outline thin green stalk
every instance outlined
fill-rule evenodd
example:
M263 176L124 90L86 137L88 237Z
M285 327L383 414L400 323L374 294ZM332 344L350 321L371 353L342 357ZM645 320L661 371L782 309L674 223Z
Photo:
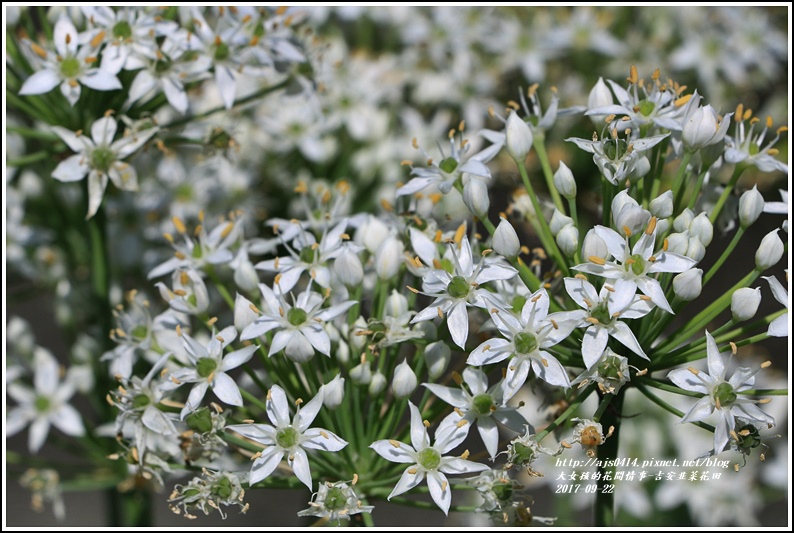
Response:
M660 407L680 418L684 418L684 413L669 404L650 391L641 383L637 383L636 386L647 398ZM713 433L715 430L714 426L701 422L693 422L693 424Z
M687 169L689 163L694 154L694 152L688 150L685 151L673 181L672 190L674 197L674 213L680 213L680 206L685 188L683 184Z
M789 396L789 389L748 389L741 391L737 391L737 394L752 396Z
M702 285L705 286L708 282L720 269L737 245L744 233L744 228L739 227L728 246L725 249L718 260L704 276L702 281Z
M731 194L739 178L746 168L748 168L747 165L740 163L736 167L728 183L725 187L721 195L709 216L711 223L714 224L718 217L728 198Z
M590 394L594 390L595 386L591 384L587 387L571 402L566 410L552 422L542 431L535 436L536 442L539 442L558 427L561 423L568 421L573 413L574 413Z
M547 251L553 258L565 276L569 276L569 272L567 264L556 243L552 235L549 227L542 212L539 202L529 179L526 168L523 162L517 161L520 174L526 190L532 203L535 214L535 218L540 226L537 228L539 237Z
M6 166L9 167L17 167L15 168L26 166L39 161L49 159L53 156L47 151L44 150L25 155L15 159L11 159L6 161Z
M706 174L708 173L708 169L702 171L698 176L697 182L695 184L694 189L690 195L690 199L686 208L693 209L697 200L699 194L705 179Z
M626 389L624 388L615 395L607 405L611 408L603 410L600 422L604 428L608 428L611 435L597 448L598 460L598 471L600 475L597 484L597 490L595 506L595 527L613 526L615 522L614 499L614 494L612 490L608 490L607 485L611 485L610 479L613 475L606 476L607 473L614 474L615 466L605 466L617 458L621 423L622 419L622 407Z
M535 134L533 141L533 147L535 148L544 176L546 183L552 199L556 207L559 211L564 213L564 209L562 199L553 182L553 174L547 152L545 148L545 135L540 131Z
M244 399L258 408L263 412L261 413L267 413L267 405L254 395L244 389L240 389L240 393Z
M664 382L643 376L636 376L637 383L641 383L658 389L677 394L692 397L699 398L704 396L704 394L696 392L685 390L677 386Z

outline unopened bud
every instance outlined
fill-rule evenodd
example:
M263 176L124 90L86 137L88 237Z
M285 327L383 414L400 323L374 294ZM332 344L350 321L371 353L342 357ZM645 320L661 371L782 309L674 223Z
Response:
M554 185L560 194L569 199L575 198L577 193L577 187L575 179L571 171L564 162L560 161L558 170L554 173L553 178Z
M402 242L394 236L390 236L379 246L375 256L375 270L378 277L382 280L387 280L396 276L403 261L403 257L404 247Z
M677 275L673 279L673 286L674 294L682 300L687 301L691 301L695 299L701 294L702 286L702 277L703 271L697 268L693 268Z
M334 262L334 271L341 282L348 287L354 287L359 285L363 279L363 266L359 257L350 247L345 246L345 248L336 258Z
M688 231L691 223L695 217L694 213L690 209L686 208L674 219L673 224L673 229L678 232Z
M385 388L387 384L387 380L383 373L378 370L372 376L368 389L369 395L373 397L377 396L382 393Z
M501 218L500 222L495 231L492 242L492 246L495 251L503 256L511 259L518 256L520 249L520 242L516 232L512 225L505 218Z
M372 379L372 374L369 361L365 361L354 367L350 370L350 377L352 381L356 384L362 385L366 385L370 383Z
M562 252L571 258L575 254L578 249L579 241L578 242L579 234L578 229L572 224L568 224L559 231L556 237L557 244Z
M488 193L488 187L484 181L471 175L463 189L463 201L466 206L473 215L483 219L487 216L490 205L490 201Z
M749 320L755 316L761 301L761 292L760 288L750 288L746 287L735 290L731 298L731 310L734 321L739 322Z
M393 375L392 388L395 396L399 399L408 397L416 388L418 384L416 375L406 361L404 361L396 367Z
M323 385L320 389L323 394L323 405L332 410L340 406L344 399L345 390L344 385L345 379L338 373L335 378L328 383Z
M758 191L756 185L750 190L746 191L739 199L739 207L738 211L741 228L745 229L755 222L763 211L765 203L762 195Z
M533 134L528 124L517 115L515 111L511 111L507 119L505 131L507 152L518 162L523 163L532 147L533 141Z
M573 219L567 216L555 208L553 214L549 223L549 228L553 236L556 236L562 228L573 223Z
M582 257L586 258L593 257L597 257L606 260L610 255L605 241L601 237L597 235L594 229L590 229L585 236L582 245Z
M234 327L240 332L247 326L256 320L259 317L253 308L253 303L238 293L235 298L234 311Z
M713 226L705 212L702 212L694 218L690 224L689 229L691 235L697 237L704 246L708 246L711 242L713 238Z
M778 229L775 229L764 237L761 242L755 256L756 266L757 270L762 271L767 269L773 266L779 262L784 252L784 247L783 243L777 235Z
M427 366L428 375L431 380L435 380L445 372L451 360L451 350L445 342L441 341L437 341L430 344L425 348L424 355Z
M672 191L668 190L650 202L649 207L651 214L659 219L664 219L672 216L674 207L673 202L674 199Z

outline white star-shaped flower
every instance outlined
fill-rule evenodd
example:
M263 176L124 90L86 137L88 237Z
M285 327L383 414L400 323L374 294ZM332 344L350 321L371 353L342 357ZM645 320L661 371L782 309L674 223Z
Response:
M268 477L278 466L282 459L286 458L298 479L311 490L313 485L306 449L310 449L337 452L349 444L331 431L319 428L309 428L318 414L323 402L322 390L301 409L299 406L291 422L287 395L281 387L275 385L269 390L266 403L267 415L273 425L263 424L247 424L231 425L226 428L265 446L260 455L254 460L248 483L252 485Z
M723 451L732 437L735 438L736 419L758 426L774 426L775 420L756 406L757 400L738 394L742 391L753 388L755 381L755 374L763 368L768 367L771 363L763 363L756 371L746 367L737 368L730 379L726 381L726 367L714 338L706 330L708 374L692 368L672 370L667 376L673 383L685 390L705 394L682 418L681 423L702 421L717 411L719 416L714 435L714 452L719 453Z
M444 454L459 445L468 433L453 426L447 431L437 431L436 442L432 445L418 408L414 404L409 402L411 418L411 446L395 440L379 440L371 444L371 448L383 458L393 462L410 464L387 499L397 496L417 486L426 477L432 499L446 515L451 505L451 490L445 474L467 474L487 470L488 466L467 460L461 457L444 457Z

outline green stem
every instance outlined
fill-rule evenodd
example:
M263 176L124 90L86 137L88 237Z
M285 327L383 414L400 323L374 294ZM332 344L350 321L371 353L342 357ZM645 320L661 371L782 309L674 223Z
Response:
M662 390L681 395L699 398L704 396L704 394L696 392L684 390L677 386L664 382L643 376L636 377L637 382Z
M752 396L789 396L789 389L748 389L741 391L737 391L737 394Z
M615 466L608 467L605 465L617 458L622 411L622 407L626 389L624 388L615 395L611 400L606 402L610 408L603 411L600 422L604 428L609 428L610 435L598 448L598 472L601 474L597 483L597 492L595 506L595 527L611 526L615 525L614 500L614 494L612 490L608 490L607 485L611 484L612 475L606 476L607 472L614 473ZM601 405L598 410L601 411Z
M748 168L747 165L739 164L735 169L729 181L709 216L711 223L714 224L732 191L739 178L746 168Z
M595 385L589 385L578 395L565 411L552 422L542 431L535 436L535 441L539 442L560 425L570 419L571 415L575 412L595 388Z
M698 175L698 179L690 196L690 199L687 206L690 210L694 208L696 202L704 181L705 177L709 170L704 170Z
M6 161L6 166L11 167L22 167L40 161L51 158L52 156L48 151L42 150L34 153L25 155L15 159L11 159Z
M703 277L702 285L705 286L708 282L719 270L733 251L744 233L744 229L740 227L736 232L728 246L725 249L718 260Z
M564 213L564 209L562 199L553 182L553 174L547 152L545 148L545 136L542 132L538 131L533 139L533 145L537 153L549 192L556 207L559 211Z
M669 404L647 389L644 385L637 383L636 386L647 398L660 407L680 418L684 418L684 413ZM712 426L701 422L693 422L693 424L713 433L716 429Z
M675 177L673 181L672 190L674 197L674 213L678 213L680 212L679 208L685 188L683 185L684 178L689 163L694 154L694 152L687 150L684 154L680 163Z

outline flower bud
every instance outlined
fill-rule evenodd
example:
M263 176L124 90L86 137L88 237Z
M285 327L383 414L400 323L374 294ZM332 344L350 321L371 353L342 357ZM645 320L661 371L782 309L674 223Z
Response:
M708 246L711 242L713 238L713 226L705 212L702 212L694 218L690 224L689 229L691 235L698 238L704 246Z
M651 169L651 165L649 159L645 156L641 156L631 165L631 169L628 177L633 183L640 178L644 177Z
M337 348L334 352L336 359L340 364L345 365L349 362L350 356L350 349L349 344L343 341L339 341Z
M517 257L520 251L520 242L516 232L512 225L505 218L501 218L500 222L495 231L492 242L492 248L498 253L510 259Z
M763 238L755 255L756 269L760 271L766 270L779 262L784 252L784 246L777 234L779 230L775 229Z
M359 285L363 279L363 266L359 257L350 247L345 246L343 251L337 256L334 262L334 271L341 282L348 287L354 287Z
M651 201L649 207L651 214L659 219L664 219L672 216L674 207L673 202L674 199L672 191L667 191Z
M434 380L441 376L446 370L451 360L451 350L444 341L437 341L426 346L424 353L425 360L427 365L428 376L430 380Z
M684 255L698 262L704 258L706 251L705 247L702 243L699 238L690 236L686 252Z
M613 105L613 99L612 94L609 88L600 76L598 81L589 93L587 105L588 109L593 109ZM606 115L589 115L594 124L599 128L603 126L603 120Z
M730 115L726 116L719 124L717 120L717 114L710 104L706 106L697 108L684 123L682 131L682 138L686 147L691 150L697 150L706 146L718 143L724 139L730 122Z
M749 320L755 316L761 301L761 288L750 288L746 287L738 289L732 294L731 301L731 310L734 322L739 322Z
M366 336L356 334L359 332L368 329L368 325L363 316L359 316L349 328L349 332L347 338L350 345L351 349L358 351L362 351L366 343Z
M350 370L350 377L352 381L356 384L362 385L366 385L370 383L372 379L372 374L369 361L364 361Z
M417 377L414 372L404 359L404 361L396 367L393 376L392 387L395 397L402 399L408 397L416 388L418 384Z
M572 224L568 224L559 231L556 237L557 244L562 252L571 258L575 254L578 249L579 241L578 243L579 233L578 229Z
M601 237L597 235L594 229L590 229L585 236L582 245L582 257L586 258L593 257L598 257L605 260L609 258L610 255L606 243Z
M533 141L533 135L529 126L524 120L519 117L515 111L511 110L506 122L505 134L507 151L517 162L523 163L532 147Z
M258 314L252 309L253 303L238 293L235 298L234 311L234 327L240 332L247 326L253 322L258 318Z
M402 242L391 234L378 248L375 257L375 270L378 277L382 280L387 280L396 276L403 261L403 257L404 247Z
M466 206L473 215L483 219L487 216L490 205L490 201L487 186L484 181L476 177L471 176L463 188L463 200Z
M756 185L752 189L747 191L739 198L739 207L738 211L741 228L745 229L755 222L763 211L765 203L761 193L758 192Z
M689 227L695 216L693 212L690 209L686 208L674 219L673 223L673 227L675 231L680 232L688 231Z
M624 189L615 196L611 205L614 224L620 234L624 235L624 228L628 228L632 235L633 235L645 229L651 217L651 213L643 208L629 195L627 190Z
M561 195L568 199L572 199L576 197L577 191L577 187L575 179L571 171L564 162L560 161L558 169L553 176L553 182L555 187Z
M370 382L368 391L370 396L375 397L382 393L385 388L387 384L387 380L383 373L378 370L372 376L372 378Z
M657 235L663 235L667 233L671 225L669 219L657 219L656 227L656 231Z
M378 218L370 214L366 220L359 228L355 236L355 241L360 244L366 247L369 252L374 254L384 240L388 236L389 232L388 226Z
M438 329L432 321L424 321L414 324L413 328L412 328L414 332L420 333L422 338L429 342L435 341L438 337Z
M562 228L573 223L573 219L565 215L557 209L555 208L553 214L549 223L549 228L553 236L556 236Z
M234 280L238 287L245 291L252 292L256 290L260 281L257 272L248 257L247 251L246 251L244 246L236 259L236 266L234 269Z
M406 315L408 312L408 301L406 297L396 290L392 290L386 301L385 308L385 312L388 316L395 317L400 317Z
M667 239L668 246L667 251L679 255L686 255L690 239L689 232L685 230L685 231L678 233L673 233L668 236Z
M673 289L675 295L684 301L691 301L695 299L700 295L702 288L702 277L703 271L697 268L693 268L677 275L673 278Z
M323 394L323 405L327 408L333 410L340 406L344 398L345 391L344 386L345 379L338 374L328 383L323 385L320 389Z

